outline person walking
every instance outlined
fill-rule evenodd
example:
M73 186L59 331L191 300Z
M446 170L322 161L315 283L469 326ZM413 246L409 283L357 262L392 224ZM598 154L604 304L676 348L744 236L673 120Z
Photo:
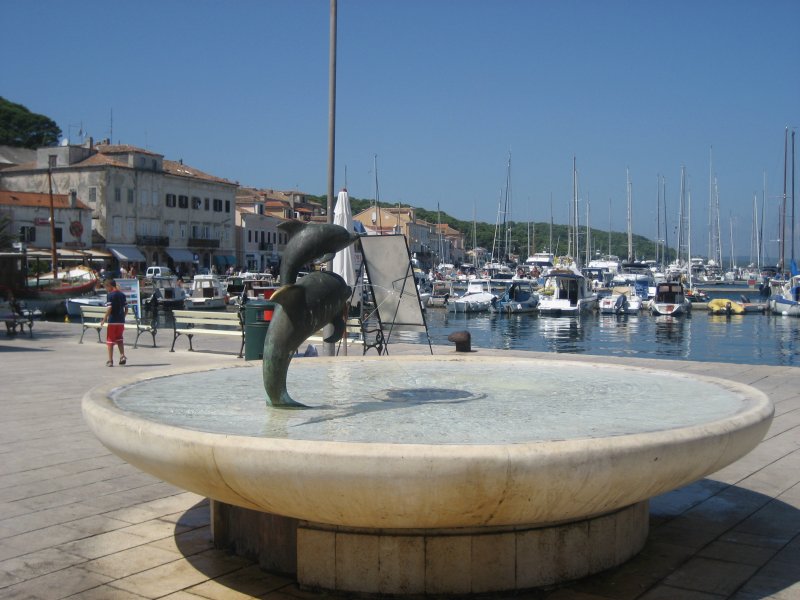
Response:
M125 353L123 336L125 320L128 310L127 299L124 293L118 289L114 279L107 279L104 283L107 293L106 313L101 321L101 325L107 323L107 338L106 342L108 353L108 360L105 365L109 367L114 367L113 356L113 351L115 344L119 349L120 356L119 361L119 365L125 365L127 361Z

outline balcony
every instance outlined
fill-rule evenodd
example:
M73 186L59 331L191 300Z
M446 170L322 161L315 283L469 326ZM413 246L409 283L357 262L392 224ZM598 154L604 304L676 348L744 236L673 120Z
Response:
M146 246L169 247L169 236L140 235L136 235L136 246Z
M275 244L273 243L261 242L259 244L259 250L262 251L267 251L272 252L274 249Z
M220 248L220 240L216 239L193 238L189 238L188 243L189 247L201 249L216 248Z

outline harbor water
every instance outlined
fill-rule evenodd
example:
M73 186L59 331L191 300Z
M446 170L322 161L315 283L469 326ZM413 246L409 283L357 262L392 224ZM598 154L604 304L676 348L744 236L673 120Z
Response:
M800 366L800 319L773 315L749 314L738 316L710 316L703 309L683 317L655 317L646 313L630 316L588 314L582 317L548 317L535 315L455 314L442 310L426 310L426 321L432 343L450 345L446 338L454 331L465 330L470 331L473 349L490 348L624 357L649 358L763 365ZM409 332L392 333L397 341L419 341L422 336Z
M679 317L655 317L643 311L640 315L619 316L591 313L581 317L548 317L535 314L507 315L486 313L468 314L449 313L446 309L431 308L424 312L432 344L452 345L446 338L454 331L466 330L470 332L473 349L490 348L593 355L783 366L800 366L800 319L776 315L753 313L737 316L710 316L705 308L696 307L690 315ZM727 290L720 288L709 292L710 297L726 297L737 299L743 291L755 302L761 301L752 290ZM414 332L399 331L391 333L389 349L393 340L425 342L425 336Z

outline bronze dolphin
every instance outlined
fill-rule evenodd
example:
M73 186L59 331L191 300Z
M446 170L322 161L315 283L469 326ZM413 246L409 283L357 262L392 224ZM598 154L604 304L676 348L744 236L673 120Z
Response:
M306 223L298 220L293 220L282 223L277 227L289 235L289 240L283 253L280 271L280 285L294 284L297 280L297 273L305 265L319 258L321 263L332 259L337 252L345 248L358 239L358 235L338 225Z
M275 310L265 338L262 367L263 379L269 403L274 407L301 408L306 406L292 399L286 388L288 366L297 349L308 337L329 323L334 324L334 333L324 342L337 342L345 332L344 312L352 290L339 275L329 272L313 272L300 279L297 283L279 288L269 300L278 304Z

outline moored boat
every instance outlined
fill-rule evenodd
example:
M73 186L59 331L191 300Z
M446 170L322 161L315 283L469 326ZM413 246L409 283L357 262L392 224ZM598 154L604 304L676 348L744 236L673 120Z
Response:
M38 310L45 314L62 314L66 311L65 302L67 298L86 296L94 292L98 281L97 277L91 269L83 267L78 267L58 272L58 276L54 278L52 273L42 274L36 277L29 277L25 286L15 290L15 297L24 303L29 310Z
M611 294L599 299L598 304L600 314L638 314L643 307L644 298L639 295L634 285L628 285L626 286L616 286L611 289Z
M769 300L769 308L772 313L787 316L800 316L800 274L796 274L791 276L788 280L783 280L773 279L770 283L772 291Z
M185 308L190 309L209 310L226 308L228 302L228 298L220 280L216 275L212 274L206 275L197 275L193 278L189 292L185 300Z
M461 313L472 313L489 311L492 302L497 296L491 292L490 283L489 279L473 279L468 282L467 288L465 293L458 297L450 299L447 305L450 312Z
M587 280L577 269L569 267L552 268L547 274L543 287L539 291L539 313L543 315L560 316L574 316L589 312L594 309L597 303L597 296L589 288Z
M650 305L651 314L658 316L677 316L688 314L691 310L691 303L686 296L683 284L677 281L659 282L656 287L656 294Z
M709 314L722 315L740 315L745 313L745 309L744 305L736 301L724 298L712 299L707 303L707 307Z
M504 294L492 301L490 308L492 312L512 314L531 313L536 311L539 303L539 296L535 291L531 280L514 280Z

